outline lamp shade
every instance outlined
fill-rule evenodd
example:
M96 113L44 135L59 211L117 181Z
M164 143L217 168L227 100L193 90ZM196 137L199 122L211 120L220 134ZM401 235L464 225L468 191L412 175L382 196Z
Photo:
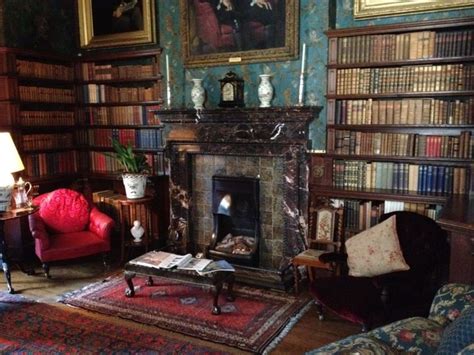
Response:
M0 171L3 173L11 173L19 171L26 169L25 168L19 155L12 138L9 132L0 132Z
M14 180L12 173L25 169L24 166L9 132L0 132L0 212L6 211L10 205L11 195L14 185Z

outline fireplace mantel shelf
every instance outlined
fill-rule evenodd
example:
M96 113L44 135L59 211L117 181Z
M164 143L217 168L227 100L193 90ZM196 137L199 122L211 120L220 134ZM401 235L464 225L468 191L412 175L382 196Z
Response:
M166 142L194 142L271 144L306 144L308 127L309 123L316 118L322 108L315 106L305 107L246 108L235 108L207 109L198 111L186 109L158 110L153 112L158 116L164 126Z

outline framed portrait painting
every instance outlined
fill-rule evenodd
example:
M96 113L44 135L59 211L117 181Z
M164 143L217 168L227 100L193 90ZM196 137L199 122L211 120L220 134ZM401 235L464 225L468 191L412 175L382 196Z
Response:
M401 14L417 13L419 12L449 10L460 9L466 7L474 7L474 0L354 0L354 18L359 19L386 16L397 16Z
M181 20L181 28L184 63L185 67L193 67L249 63L261 61L286 60L297 58L298 49L299 0L180 0Z
M92 48L126 46L154 43L156 39L155 28L155 0L78 0L78 17L81 48Z

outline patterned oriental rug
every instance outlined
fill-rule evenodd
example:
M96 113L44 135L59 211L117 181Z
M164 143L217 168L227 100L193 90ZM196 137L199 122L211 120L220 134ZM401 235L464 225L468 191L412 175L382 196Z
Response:
M115 275L102 282L96 283L74 292L65 295L61 302L89 310L116 316L174 331L257 353L270 350L286 333L289 329L301 316L308 307L303 307L310 304L308 298L303 299L294 297L285 293L266 289L259 289L234 285L235 302L229 302L225 300L226 290L222 291L219 301L222 313L217 316L211 314L212 304L212 295L209 289L154 276L154 286L147 286L145 277L135 277L133 280L136 292L134 297L129 298L125 296L126 283L122 275Z
M213 349L216 345L211 343L203 344L195 341L191 338L169 333L155 327L149 327L121 320L115 321L109 317L72 309L61 305L52 305L30 301L18 295L11 295L0 291L0 353L65 354L107 354L111 353L130 354L143 353L188 354L225 354L225 351Z

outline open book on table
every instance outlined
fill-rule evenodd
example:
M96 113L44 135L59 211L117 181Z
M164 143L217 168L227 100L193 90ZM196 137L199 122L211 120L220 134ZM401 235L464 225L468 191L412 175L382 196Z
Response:
M203 275L215 272L224 271L231 272L235 271L235 270L232 265L225 260L218 260L216 261L211 261L204 269L200 270L195 270L199 273L197 274Z
M130 263L140 265L164 269L170 269L175 267L179 269L188 270L200 271L204 269L207 265L211 263L211 260L207 259L202 259L194 258L191 254L181 255L160 251L151 251L137 258L130 261Z

